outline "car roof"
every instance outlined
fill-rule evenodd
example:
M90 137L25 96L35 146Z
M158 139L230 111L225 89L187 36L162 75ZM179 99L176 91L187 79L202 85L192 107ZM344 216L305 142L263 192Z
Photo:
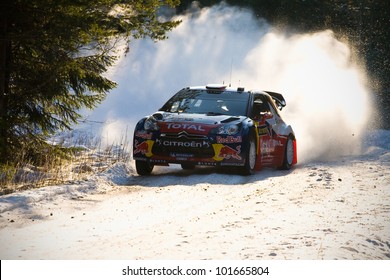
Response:
M186 88L186 89L197 90L216 90L234 92L245 92L252 93L252 91L245 90L245 88L243 87L235 87L229 86L222 84L208 84L204 86L191 86Z
M261 94L266 96L273 101L276 102L277 106L280 109L286 106L286 103L284 98L282 94L270 91L250 90L245 90L245 87L233 87L230 85L228 86L224 84L208 84L204 86L193 86L185 88L183 89L196 90L205 90L222 91L226 92L227 91L231 92L244 93L244 92L252 95L253 94Z
M208 84L204 86L190 86L183 89L196 90L213 90L220 91L239 92L237 93L245 92L251 94L263 94L269 96L270 96L267 91L253 90L245 90L245 87L239 86L237 87L229 86L222 84Z

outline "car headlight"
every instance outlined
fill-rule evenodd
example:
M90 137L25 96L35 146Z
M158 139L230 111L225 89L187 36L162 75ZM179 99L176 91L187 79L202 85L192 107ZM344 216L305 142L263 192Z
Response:
M147 118L144 123L144 129L147 130L155 131L159 130L159 125L158 127L157 120L152 116L151 116Z
M218 134L222 134L233 135L239 132L239 126L237 125L223 125L219 127L218 126L216 133Z

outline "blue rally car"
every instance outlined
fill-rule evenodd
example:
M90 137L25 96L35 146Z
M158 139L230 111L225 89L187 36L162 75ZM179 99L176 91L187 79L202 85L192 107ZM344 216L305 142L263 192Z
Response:
M198 165L221 166L236 167L239 173L247 175L251 174L265 166L287 169L297 163L296 139L292 128L283 121L279 112L286 104L282 94L266 91L247 91L242 87L234 88L223 85L212 84L210 85L184 88L178 92L161 107L158 112L140 120L135 127L133 142L133 157L138 175L147 175L151 173L155 165L181 164L183 169L191 169Z

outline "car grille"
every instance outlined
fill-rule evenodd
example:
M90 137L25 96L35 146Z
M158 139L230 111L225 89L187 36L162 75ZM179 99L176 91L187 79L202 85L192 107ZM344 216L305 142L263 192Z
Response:
M156 155L165 156L174 156L177 154L190 154L196 157L208 158L214 156L214 151L208 137L204 135L199 135L189 134L184 131L179 133L163 133L160 137L156 139L155 143L153 146L152 153Z

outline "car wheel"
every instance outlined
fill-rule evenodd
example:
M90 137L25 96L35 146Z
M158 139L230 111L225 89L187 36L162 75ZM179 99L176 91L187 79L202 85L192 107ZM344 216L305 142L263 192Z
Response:
M255 170L256 162L257 158L256 147L256 141L254 136L251 136L249 139L249 146L246 152L245 163L245 164L242 171L243 175L250 175L254 174Z
M195 168L195 165L191 163L182 163L181 165L182 169L186 170L190 170Z
M294 153L295 153L294 149L293 136L290 134L287 139L285 148L284 159L282 167L282 169L289 170L291 167L293 163L294 157Z
M150 161L143 161L137 160L135 161L136 169L137 173L140 175L150 175L153 169L154 165L149 162Z

